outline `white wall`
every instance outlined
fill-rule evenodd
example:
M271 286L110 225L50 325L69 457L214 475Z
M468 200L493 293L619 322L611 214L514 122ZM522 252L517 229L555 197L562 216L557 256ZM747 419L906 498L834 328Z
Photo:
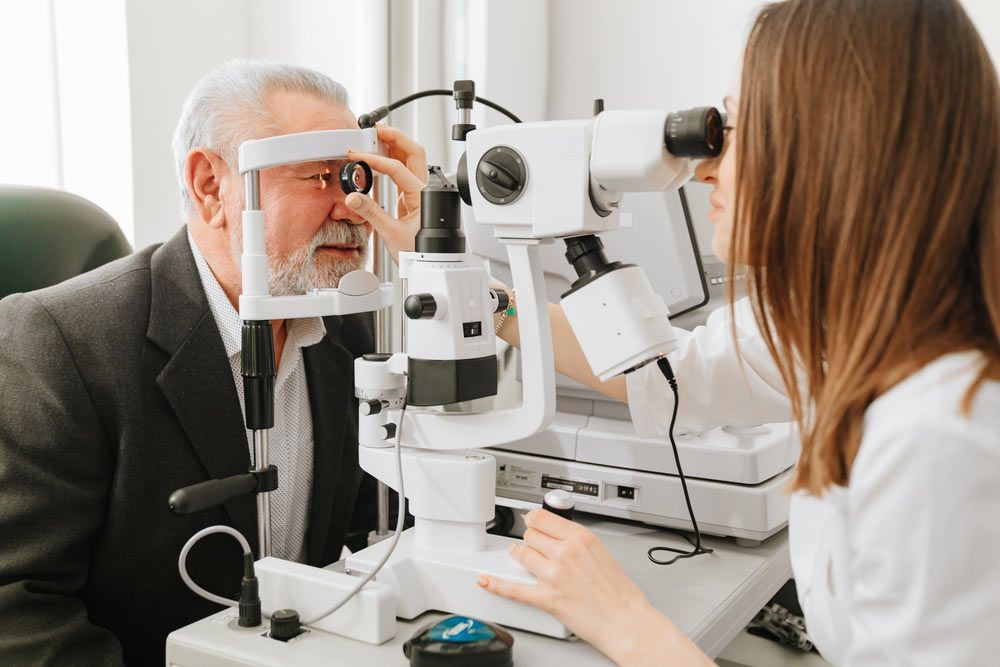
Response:
M674 109L720 104L734 76L736 63L754 10L761 3L757 0L730 0L724 3L691 1L633 0L550 0L549 104L547 114L551 118L577 118L590 116L593 98L604 97L608 109L637 108L659 108Z
M590 115L593 97L605 97L607 108L656 107L674 109L720 103L732 83L756 8L763 4L760 0L728 0L724 3L693 0L550 0L549 88L547 112L548 118L572 118ZM979 30L996 64L1000 62L1000 2L996 0L963 0L963 4Z
M199 79L217 65L237 56L256 56L314 68L333 76L351 90L356 80L354 30L355 8L362 6L361 0L286 0L280 3L269 0L172 0L165 2L126 0L128 27L128 58L131 98L132 148L134 203L134 246L138 248L170 238L181 225L179 194L170 142L184 98Z
M229 58L249 53L249 18L242 10L247 3L235 0L149 2L145 0L127 0L128 62L131 99L134 223L133 246L138 249L171 237L181 225L179 192L177 187L170 143L184 98L200 77Z
M1000 69L1000 3L996 0L962 0L963 5L982 36L996 66Z

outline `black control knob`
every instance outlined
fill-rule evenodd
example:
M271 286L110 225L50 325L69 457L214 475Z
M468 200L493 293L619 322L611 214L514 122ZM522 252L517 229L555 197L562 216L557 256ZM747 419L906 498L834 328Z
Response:
M543 501L543 509L558 515L568 520L572 520L575 502L571 495L567 492L562 490L554 490L545 494Z
M363 416L367 416L379 414L383 408L382 401L375 399L362 401L360 404L360 414Z
M396 434L397 427L395 423L390 422L380 427L380 433L383 440L389 440L394 438Z
M271 618L270 637L279 641L286 642L302 633L299 617L296 611L289 609L275 611Z
M512 203L520 197L527 183L527 172L524 160L520 154L512 148L504 146L497 146L486 152L480 160L476 169L476 185L483 197L492 204L503 205Z
M404 302L404 311L408 318L412 320L433 318L437 311L437 304L432 294L411 294Z

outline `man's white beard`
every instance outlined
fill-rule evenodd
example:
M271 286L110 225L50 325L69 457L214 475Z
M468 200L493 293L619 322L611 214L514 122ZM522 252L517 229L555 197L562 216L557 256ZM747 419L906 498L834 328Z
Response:
M268 283L269 293L273 296L301 294L313 288L332 288L337 286L343 276L352 271L364 268L367 259L368 235L366 226L340 221L327 221L307 244L281 257L268 248L269 279ZM358 255L357 259L341 259L322 256L317 250L322 245L357 245ZM230 236L232 257L238 266L242 265L241 258L243 250L242 239L242 229L236 228Z

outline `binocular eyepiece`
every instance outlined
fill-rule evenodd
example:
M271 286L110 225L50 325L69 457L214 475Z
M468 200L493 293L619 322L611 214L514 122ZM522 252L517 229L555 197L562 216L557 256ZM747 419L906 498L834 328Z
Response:
M339 181L342 191L347 195L354 193L368 194L372 189L374 182L373 172L369 164L363 161L347 161L342 166L339 173Z
M664 130L664 142L667 149L674 156L684 158L710 158L718 156L722 152L724 137L724 123L721 113L714 107L700 107L671 113L668 117Z

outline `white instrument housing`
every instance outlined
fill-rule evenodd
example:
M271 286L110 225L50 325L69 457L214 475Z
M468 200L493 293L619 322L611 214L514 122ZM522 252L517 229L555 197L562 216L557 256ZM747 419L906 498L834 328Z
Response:
M240 145L238 160L240 173L277 166L304 162L345 159L349 150L367 153L377 153L381 152L376 128L352 130L325 130L282 135L256 140L245 141Z
M496 343L493 331L493 315L489 296L488 275L481 266L467 264L463 254L400 253L400 275L406 282L408 294L432 294L438 307L432 318L406 320L406 351L411 358L442 360L472 359L496 355Z
M664 147L664 130L669 113L665 111L605 111L593 119L538 122L490 127L473 131L466 138L466 161L472 204L477 222L495 226L496 237L550 239L616 230L621 224L617 206L623 192L650 192L679 187L694 173L691 160L672 156ZM490 202L476 185L477 168L484 154L497 147L506 147L520 156L527 174L523 191L511 203L497 204ZM603 215L595 209L595 204L607 211Z
M636 266L626 266L604 274L581 287L563 296L561 303L565 314L595 375L604 381L670 353L677 348L676 337L669 321L669 311L662 297L654 292L643 270Z

